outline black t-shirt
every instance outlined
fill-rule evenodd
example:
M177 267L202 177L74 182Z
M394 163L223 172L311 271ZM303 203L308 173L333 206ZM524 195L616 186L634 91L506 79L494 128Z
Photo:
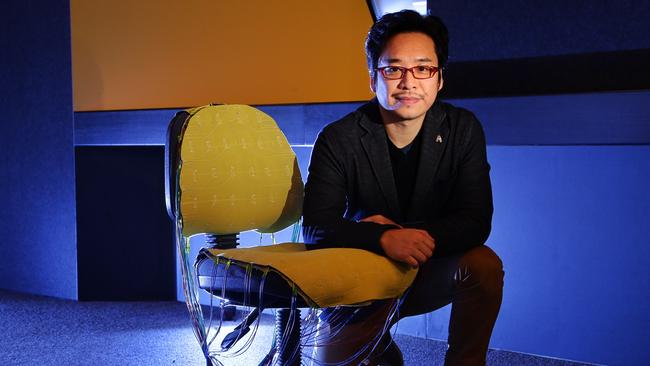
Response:
M393 174L402 216L405 217L408 211L415 183L420 152L421 139L420 131L411 143L401 148L397 148L387 136L388 145L392 166Z

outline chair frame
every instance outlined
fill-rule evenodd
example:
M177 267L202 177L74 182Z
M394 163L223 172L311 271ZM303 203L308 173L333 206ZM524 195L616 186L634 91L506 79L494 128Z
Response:
M184 291L189 312L201 312L200 305L195 297L195 286L202 287L197 274L184 273L194 270L196 266L190 266L185 254L189 254L189 238L185 238L182 233L182 220L179 216L178 198L178 185L180 166L180 150L183 135L191 118L191 114L187 111L179 111L168 125L165 144L165 200L168 215L174 222L176 242L181 258L181 265L184 277L188 281L197 280L195 284L184 282ZM300 321L295 323L295 319L300 319L300 311L295 304L290 308L281 308L276 311L275 333L271 349L259 366L275 363L288 366L301 365L300 338ZM223 235L218 235L211 233L205 233L210 249L229 249L238 247L238 233ZM247 326L260 315L257 308L237 327ZM203 351L206 358L206 364L209 366L213 365L206 345L202 344ZM222 316L230 312L234 314L234 306L230 305L230 310L222 311ZM200 342L205 338L206 334L197 334L195 329L195 334ZM285 340L278 340L277 334L288 335ZM205 247L195 261L198 262L204 254ZM202 323L202 312L198 321ZM210 294L219 297L220 294Z

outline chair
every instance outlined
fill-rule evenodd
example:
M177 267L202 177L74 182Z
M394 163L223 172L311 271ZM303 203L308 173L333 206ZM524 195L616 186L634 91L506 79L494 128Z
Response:
M165 151L166 199L169 216L175 223L175 236L180 259L184 293L195 333L208 365L221 364L217 356L243 352L250 344L259 325L260 315L264 309L276 309L276 331L271 349L260 365L301 365L304 347L313 348L310 358L319 363L313 350L323 349L335 339L340 328L346 326L350 316L341 316L338 322L329 321L327 333L319 320L319 309L329 308L329 319L337 319L338 314L346 314L375 300L399 298L413 281L417 271L364 250L342 248L307 251L299 239L303 186L296 158L286 139L271 117L252 107L241 105L210 105L179 112L169 124ZM240 232L254 230L264 233L274 233L293 224L292 242L267 246L237 248ZM250 311L236 328L222 338L218 350L213 349L228 307L234 305L248 307ZM348 364L362 360L374 350L386 327L381 332L374 335L349 357L330 364ZM190 258L190 238L197 235L205 235L208 247L201 249L196 259ZM210 294L210 301L216 301L218 315L211 305L206 316L199 301L199 289ZM392 302L386 317L386 325L398 309L398 302ZM237 343L242 346L233 352Z

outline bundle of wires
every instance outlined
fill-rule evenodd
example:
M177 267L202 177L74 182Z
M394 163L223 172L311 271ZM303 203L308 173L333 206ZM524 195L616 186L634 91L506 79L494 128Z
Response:
M276 309L276 329L269 354L260 361L259 365L353 365L369 362L368 358L384 351L380 342L398 318L398 310L403 297L395 300L374 302L357 306L339 306L320 308L315 304L293 283L289 283L292 289L291 306L287 309ZM209 293L209 305L205 312L200 302L197 265L190 256L190 240L182 235L182 219L177 221L177 240L180 257L183 288L194 334L209 365L224 365L221 360L239 356L250 348L258 332L265 301L265 287L267 276L274 268L234 260L217 256L212 258L213 282L209 288L218 290ZM225 312L228 305L227 294L229 287L228 274L234 266L245 270L243 285L239 281L234 285L245 294L242 304L240 325L234 329L224 327ZM216 284L217 270L223 271L226 277ZM299 229L294 231L293 241L297 241ZM300 304L309 304L308 308L298 308ZM260 284L256 289L252 285L254 280ZM380 322L374 314L379 314ZM260 278L254 278L256 272Z

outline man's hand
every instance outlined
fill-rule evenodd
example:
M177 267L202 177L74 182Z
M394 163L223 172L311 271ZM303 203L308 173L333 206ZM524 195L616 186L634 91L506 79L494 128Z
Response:
M360 222L371 222L379 224L386 224L395 225L401 228L403 227L390 219L382 215L373 215L360 220Z
M380 239L380 245L389 258L406 263L415 268L422 264L431 257L435 248L435 240L429 235L427 231L416 229L392 229L384 232Z

